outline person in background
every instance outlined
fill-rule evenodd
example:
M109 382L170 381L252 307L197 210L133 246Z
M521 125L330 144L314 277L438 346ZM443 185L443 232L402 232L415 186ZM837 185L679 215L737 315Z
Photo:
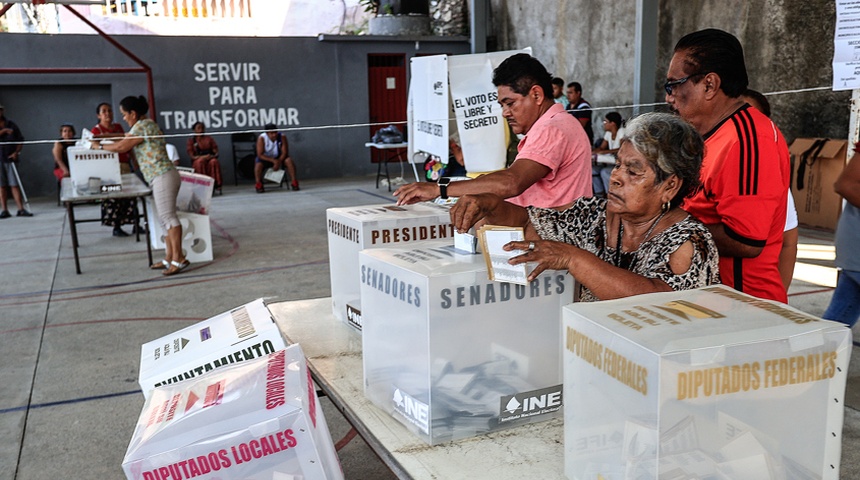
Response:
M291 186L292 190L296 191L300 190L294 163L289 154L289 148L287 139L283 134L277 131L276 125L271 123L264 126L266 131L258 137L256 145L256 156L254 169L255 179L255 186L257 193L263 193L265 190L262 182L265 163L271 164L271 168L277 172L283 165L291 178Z
M784 288L788 291L793 278L793 274L795 267L798 250L798 241L799 237L798 224L798 218L795 204L790 188L787 193L786 225L783 234L783 243L779 254L778 267ZM771 107L766 97L762 93L748 88L743 95L745 101L768 117L771 117Z
M787 298L778 267L778 261L786 219L786 197L789 185L789 155L787 145L781 133L769 118L747 104L741 97L748 85L743 49L736 37L721 30L707 29L686 35L676 43L665 81L666 100L671 109L693 125L705 140L705 156L702 167L702 188L685 203L685 209L708 227L720 252L720 272L722 283L753 296L785 302Z
M105 199L101 204L101 225L112 227L112 235L118 237L128 237L128 233L122 229L122 225L135 223L135 218L138 214L133 199ZM94 139L101 140L119 141L124 137L125 131L119 123L115 123L111 105L103 102L98 105L96 110L98 122L91 130ZM127 174L132 172L132 159L128 152L120 152L118 156L120 164L120 174Z
M674 115L663 113L648 113L630 120L619 151L607 198L582 197L563 210L514 206L491 194L462 196L451 210L451 222L458 232L464 232L477 222L524 227L526 241L508 243L504 249L525 251L508 262L515 265L534 261L538 265L529 275L530 282L546 269L567 270L582 284L581 301L605 300L646 293L697 288L719 282L718 252L707 228L679 207L698 188L704 141L691 125Z
M7 208L8 195L10 191L18 209L16 215L20 217L31 217L32 213L24 209L21 192L15 172L15 164L19 162L24 138L18 126L13 122L5 117L4 107L0 104L0 210L0 219L12 217Z
M623 120L621 116L618 112L608 112L603 121L604 137L600 145L593 150L594 158L592 169L592 179L595 195L601 193L605 196L609 190L609 184L610 178L614 165L614 158L620 147L621 140L624 135ZM602 162L603 159L612 159L612 163Z
M443 177L438 184L414 183L400 187L393 194L398 197L398 206L430 200L438 196L444 198L488 192L492 193L516 205L553 207L568 204L577 198L591 195L590 168L591 147L583 131L561 106L552 100L551 76L537 59L524 52L507 58L493 72L493 83L496 87L502 115L515 134L526 136L519 142L517 158L509 168L483 175L473 180L446 183L447 177Z
M191 264L184 256L181 244L182 236L182 227L176 213L176 200L180 185L180 177L176 168L168 157L162 131L154 121L146 117L149 108L147 100L143 97L127 96L120 103L120 110L130 129L127 135L116 143L102 144L97 140L92 142L93 148L116 152L133 152L142 174L152 189L153 200L160 220L167 234L165 238L165 258L149 267L155 270L164 270L162 274L167 276L179 273Z
M552 93L555 103L561 103L565 110L567 110L569 105L569 101L565 94L564 89L565 85L563 79L559 77L553 77L551 82L552 84Z
M194 136L188 139L187 144L187 152L191 160L193 169L195 173L206 175L214 179L214 188L220 190L222 186L222 178L220 165L218 155L218 146L215 140L211 136L205 135L205 125L201 122L196 122L193 126Z
M566 110L579 121L585 131L591 146L594 146L594 136L592 122L592 107L589 102L582 98L582 87L580 83L576 82L572 82L567 85L567 97L569 104Z
M68 163L67 149L75 144L74 138L76 134L74 126L70 124L63 124L60 128L60 140L55 142L52 149L52 153L55 163L55 167L53 171L55 177L60 181L65 177L69 177L70 173Z
M834 185L835 191L845 199L844 208L839 218L835 238L836 256L835 265L841 269L835 289L829 305L822 318L842 322L850 327L854 325L860 317L860 257L854 249L860 244L860 142L854 144L854 153L848 164L842 171Z

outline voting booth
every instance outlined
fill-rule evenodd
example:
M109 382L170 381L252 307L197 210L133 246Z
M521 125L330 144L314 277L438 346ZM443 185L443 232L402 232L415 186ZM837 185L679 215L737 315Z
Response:
M527 286L488 281L486 261L482 255L458 253L449 242L435 241L398 248L365 250L360 253L360 277L364 326L362 335L365 394L371 401L403 424L425 442L433 445L560 416L562 403L560 335L561 307L571 301L573 282L567 271L547 271Z
M122 184L118 153L75 146L67 149L68 166L72 182L77 190L81 192L99 193L102 186L114 186Z
M300 345L292 345L286 349L252 360L213 371L189 381L155 389L144 405L122 464L123 471L129 480L199 479L204 480L229 479L267 480L280 479L307 479L336 480L344 478Z
M198 377L214 369L260 357L285 348L286 344L263 299L257 300L222 313L171 334L142 345L141 352L139 382L145 398L151 397L153 388L177 383Z
M630 478L641 479L839 479L845 385L852 344L850 329L835 322L821 320L780 303L758 299L721 285L687 291L650 294L603 302L570 304L564 308L564 432L565 474L570 480Z
M329 250L332 308L334 316L359 330L362 328L362 312L360 298L358 257L360 250L404 245L423 240L447 239L453 242L454 229L450 223L449 208L426 202L410 205L398 206L391 204L330 208L326 212Z

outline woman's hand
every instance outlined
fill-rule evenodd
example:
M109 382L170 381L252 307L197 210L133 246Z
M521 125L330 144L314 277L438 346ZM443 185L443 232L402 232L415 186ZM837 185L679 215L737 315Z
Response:
M450 210L450 214L451 222L457 232L462 233L466 232L474 225L500 206L504 200L500 197L493 194L477 194L473 195L462 195Z
M578 247L561 242L540 240L531 242L527 241L520 241L510 242L503 247L505 251L520 250L525 251L525 253L511 258L508 262L512 265L516 265L529 262L537 263L537 267L528 275L528 280L531 281L538 277L545 270L569 270L574 256L580 250ZM529 249L532 244L534 249Z

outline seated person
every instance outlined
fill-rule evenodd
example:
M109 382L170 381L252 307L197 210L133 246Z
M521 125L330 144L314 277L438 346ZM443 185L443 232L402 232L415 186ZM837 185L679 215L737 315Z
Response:
M617 112L609 112L605 117L603 121L604 132L604 137L599 147L593 150L595 160L592 167L592 176L593 188L595 195L602 194L600 195L605 196L609 189L609 181L614 162L610 164L601 162L601 158L606 158L605 155L615 156L620 146L620 142L624 135L623 121L621 115Z
M265 192L262 182L265 164L271 164L271 168L275 171L278 171L282 165L286 167L286 170L290 177L292 190L297 191L300 189L296 174L294 163L292 159L289 155L289 148L287 140L285 136L276 130L276 125L270 123L265 125L265 132L258 137L256 144L256 156L254 169L255 179L255 186L257 193L261 193Z
M509 260L512 265L533 262L538 266L528 275L531 281L546 269L566 269L582 284L581 301L605 300L646 293L688 289L719 283L718 251L707 228L680 208L684 199L698 188L704 145L703 140L693 127L675 115L663 113L647 113L630 121L612 173L609 193L606 199L593 197L581 198L564 210L515 206L492 194L468 195L460 198L451 210L451 221L458 232L464 232L481 219L490 224L524 226L526 241L507 243L505 250L521 250L526 252Z
M465 166L463 153L460 144L459 134L455 132L449 136L449 156L447 164L442 164L437 156L432 156L425 162L424 169L427 172L426 177L428 181L437 181L442 177L465 177L467 173Z
M206 175L214 179L214 188L219 190L222 186L222 178L218 154L218 146L215 140L211 136L205 135L205 127L202 122L196 122L193 126L193 130L196 134L187 140L187 152L191 160L194 172L199 174Z
M174 166L179 166L180 158L177 148L173 145L169 143L165 143L165 148L167 153L168 159L172 162Z
M55 167L53 171L55 177L60 181L65 177L70 177L70 172L68 166L68 160L67 149L75 144L74 137L76 133L74 126L70 124L63 124L60 128L60 140L54 143L52 150L52 154L55 162Z

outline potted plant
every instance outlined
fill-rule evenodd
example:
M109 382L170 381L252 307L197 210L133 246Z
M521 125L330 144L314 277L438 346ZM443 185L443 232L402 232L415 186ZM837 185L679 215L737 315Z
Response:
M430 35L429 0L360 0L359 4L365 6L365 11L376 15L370 19L369 28L371 35Z

